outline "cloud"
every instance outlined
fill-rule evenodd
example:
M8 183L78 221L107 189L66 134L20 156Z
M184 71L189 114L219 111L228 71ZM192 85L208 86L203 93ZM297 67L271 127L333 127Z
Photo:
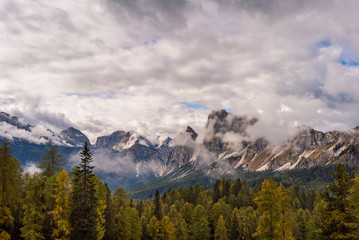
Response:
M34 174L36 172L41 172L41 169L38 168L36 164L37 163L31 162L26 162L28 163L24 166L24 170L25 174L27 172L30 174Z
M24 118L33 125L41 124L60 130L72 125L85 132L93 144L98 136L108 134L117 130L135 130L153 139L160 135L174 136L188 125L196 129L202 129L211 110L224 108L241 115L260 118L252 133L278 139L285 139L296 126L308 125L321 130L345 129L358 125L358 67L354 63L359 56L358 17L358 6L355 0L341 1L277 0L273 1L251 0L200 1L188 0L141 0L127 1L119 0L59 1L50 3L46 1L5 0L0 3L0 28L4 37L0 39L0 66L0 108Z

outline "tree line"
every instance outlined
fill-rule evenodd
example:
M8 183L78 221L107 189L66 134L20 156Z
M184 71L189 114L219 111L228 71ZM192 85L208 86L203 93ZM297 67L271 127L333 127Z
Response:
M93 157L87 143L80 153L81 162L68 173L63 167L64 162L56 147L50 147L47 154L43 156L38 165L42 171L31 175L22 171L19 161L11 155L11 150L8 143L3 142L0 147L0 239L16 239L35 240L39 239L104 240L122 239L137 240L171 240L177 239L182 240L271 239L321 239L359 239L359 175L348 174L345 168L339 164L333 174L335 181L327 186L324 191L302 191L297 187L287 188L269 178L254 187L249 187L245 181L241 180L218 179L215 183L213 189L206 189L198 185L176 190L171 189L161 195L158 191L147 199L132 200L124 189L120 187L112 193L106 183L102 182L93 172Z

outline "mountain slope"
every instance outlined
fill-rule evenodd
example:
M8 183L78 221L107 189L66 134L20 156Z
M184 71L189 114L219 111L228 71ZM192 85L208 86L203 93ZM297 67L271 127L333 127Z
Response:
M299 128L297 134L286 141L279 145L272 144L263 137L253 137L248 134L248 129L254 125L259 120L255 119L250 119L245 116L237 116L223 110L212 112L208 118L204 135L201 140L193 141L187 141L183 144L175 146L167 158L164 173L161 177L132 190L137 193L139 189L150 189L154 186L178 186L188 181L192 184L204 182L225 176L235 176L242 172L265 171L265 170L278 171L306 168L311 168L317 166L322 166L339 163L351 166L359 166L359 134L358 127L346 132L335 131L324 133L308 127Z

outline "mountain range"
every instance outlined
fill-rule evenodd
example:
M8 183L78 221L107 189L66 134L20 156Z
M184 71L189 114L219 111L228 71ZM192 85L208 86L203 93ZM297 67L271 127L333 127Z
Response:
M260 119L236 115L220 109L220 111L214 111L209 115L203 131L199 134L189 126L174 139L168 137L163 141L155 143L133 131L117 131L107 136L100 136L92 146L86 135L76 128L72 127L57 133L40 126L32 126L21 119L3 112L0 113L0 139L9 141L13 150L13 155L19 159L23 166L36 163L46 152L49 146L56 145L67 162L66 166L69 171L79 160L78 154L85 142L89 143L94 154L94 162L96 173L114 189L119 186L136 190L162 185L170 185L177 186L184 179L192 179L194 182L199 175L214 178L231 175L241 172L261 171L268 170L279 171L341 163L354 166L359 165L359 127L346 131L333 131L324 133L305 126L298 129L296 133L286 141L279 144L273 144L265 138L252 136L250 130Z

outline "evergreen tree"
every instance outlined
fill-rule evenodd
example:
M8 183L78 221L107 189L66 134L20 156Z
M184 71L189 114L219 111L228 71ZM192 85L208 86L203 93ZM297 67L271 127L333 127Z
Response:
M105 223L106 219L105 219L106 201L106 194L107 194L106 190L107 190L105 186L99 178L95 175L95 181L96 183L95 187L96 191L97 207L96 212L97 210L97 218L96 222L97 222L96 230L98 235L97 236L98 240L103 239L103 238L105 234Z
M97 207L95 175L92 172L94 166L91 165L92 160L92 154L86 142L83 150L80 154L81 158L81 162L79 167L75 167L72 173L73 175L72 183L73 191L72 193L71 204L70 225L72 229L70 236L72 240L84 239L89 240L98 240L97 224L98 216Z
M238 238L236 239L247 240L254 239L254 237L253 236L256 230L257 224L257 220L256 218L254 209L250 206L248 207L243 207L237 211L236 210L237 227L238 225L237 231L238 229Z
M133 207L129 207L131 206L127 205L123 207L122 206L117 216L119 235L119 239L128 240L137 240L141 239L142 230L140 221L139 216L137 210Z
M225 223L225 221L222 215L221 215L218 220L215 230L214 239L217 240L228 240L227 233L227 229Z
M50 240L55 239L52 237L53 231L53 229L56 228L55 223L52 212L53 212L56 206L56 200L53 196L57 194L56 193L58 187L57 180L57 176L55 175L51 175L53 176L45 178L44 189L43 193L45 214L43 224L42 231L44 238Z
M21 176L22 170L19 161L11 155L11 149L8 142L4 141L0 146L0 231L4 237L11 234L15 237L14 222L19 222L18 215L15 211L20 208L20 197L22 180Z
M52 176L56 174L61 170L64 165L64 161L61 154L58 153L58 149L54 146L51 146L48 150L48 152L43 156L39 162L38 167L42 170L42 174L47 178Z
M323 195L323 199L325 200L326 204L326 208L323 215L320 217L322 218L320 227L323 239L356 239L356 224L357 220L351 207L350 201L348 197L351 189L352 183L350 176L346 172L342 165L338 165L337 168L336 173L332 173L335 179L334 183L329 185Z
M197 205L192 214L191 223L190 228L191 226L191 239L196 240L202 240L209 239L210 237L210 232L209 223L207 219L207 213L203 206L199 205Z
M33 240L44 239L42 232L41 233L44 219L44 213L43 192L43 188L44 180L39 174L35 173L35 174L27 179L26 184L26 188L25 192L26 194L24 203L23 207L24 213L23 222L24 226L20 229L21 231L21 236L26 240Z
M297 224L295 234L295 238L298 240L304 240L309 239L309 214L310 214L308 210L298 209L296 215L296 220Z
M175 230L175 239L180 240L184 240L188 239L188 234L187 230L186 223L181 214L177 212L175 205L171 205L170 210L168 214L168 216L170 220L174 226Z
M161 220L163 216L163 204L160 198L159 192L160 191L156 190L154 202L154 216L159 220Z
M54 211L52 213L55 223L55 228L52 235L58 240L68 240L70 235L70 226L69 219L70 209L69 205L70 185L70 180L69 176L64 168L63 168L61 172L57 175L56 179L57 181L57 185L56 192L54 196L56 204Z
M115 215L113 203L111 195L111 192L107 184L107 183L104 184L106 191L106 208L104 212L105 222L105 233L103 239L104 240L111 240L115 238Z
M10 210L4 203L3 205L3 201L0 197L0 239L11 239L11 237L9 234L13 224L13 218Z
M279 230L281 234L282 239L286 239L289 240L293 239L294 240L294 239L292 231L294 225L295 227L294 214L292 208L290 204L290 200L287 193L287 190L280 184L278 188L279 193L279 197L278 201L280 202L280 215Z
M152 216L147 225L147 227L148 235L149 235L151 239L156 240L158 239L158 235L160 226L160 223L155 216Z
M185 221L188 226L190 225L191 221L192 215L191 215L194 209L193 205L188 203L185 203L180 210L180 212Z
M159 225L158 239L161 240L174 240L175 238L175 230L174 226L171 221L170 221L168 216L164 216L160 222Z
M291 231L289 228L288 224L285 223L285 217L288 216L286 207L289 205L282 206L286 200L286 193L282 191L282 187L276 187L276 183L271 179L270 180L266 180L262 183L260 191L255 199L255 201L258 207L257 211L259 215L257 230L255 234L260 239L272 239L270 240L279 239L293 239Z
M236 208L234 208L231 214L230 222L229 235L229 239L231 239L235 240L240 239L239 225L237 217L238 213L239 215L239 210Z
M359 175L356 175L354 179L353 180L353 184L350 190L350 194L349 199L351 206L351 208L353 211L354 216L356 220L355 227L355 235L359 236L359 196Z

